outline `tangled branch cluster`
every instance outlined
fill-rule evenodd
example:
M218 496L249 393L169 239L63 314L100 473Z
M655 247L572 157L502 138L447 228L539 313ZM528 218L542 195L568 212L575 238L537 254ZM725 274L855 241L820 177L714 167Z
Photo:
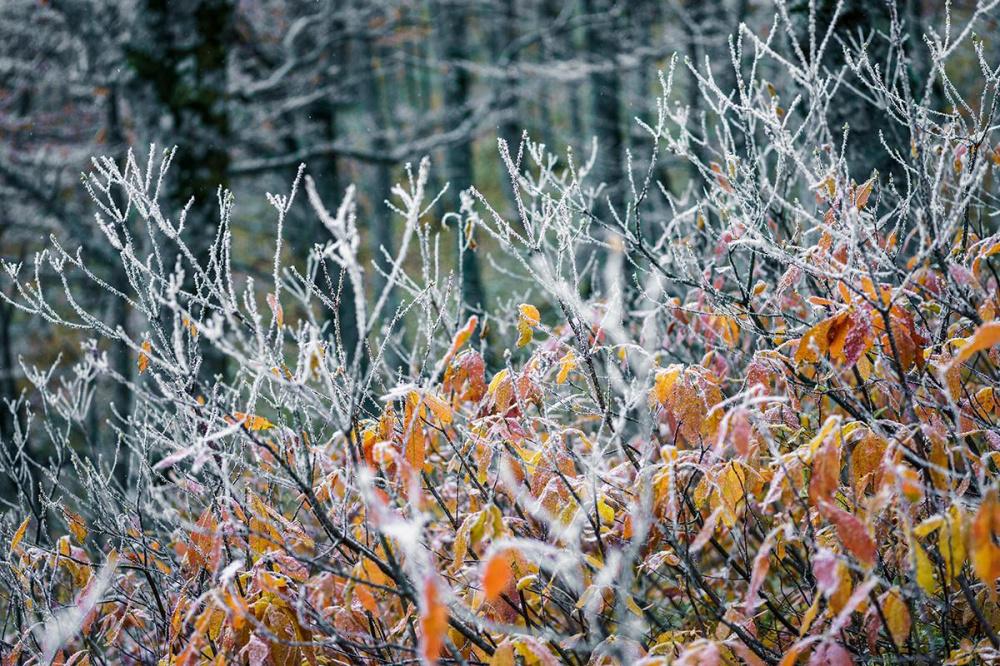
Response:
M158 198L172 157L95 161L84 182L96 204L96 229L119 257L127 282L109 285L88 270L85 254L52 242L29 271L7 263L14 306L61 327L79 328L94 338L71 371L25 369L42 401L4 448L3 470L17 487L17 520L7 521L0 575L4 663L495 664L848 664L876 659L955 664L1000 660L998 451L1000 340L995 126L1000 69L986 62L969 24L909 45L894 20L884 62L870 60L865 45L839 45L813 23L805 44L781 15L768 35L740 32L730 45L738 88L726 95L705 68L688 63L710 113L695 119L675 100L671 65L653 118L640 122L651 147L647 169L636 168L618 207L587 178L594 161L554 155L528 139L499 151L514 186L517 216L508 220L474 189L463 193L461 209L432 225L426 160L393 193L402 236L385 262L362 261L353 189L332 211L302 169L287 195L270 195L280 238L267 288L232 271L232 195L221 192L218 234L207 260L187 250L184 212L161 209ZM855 174L845 155L850 133L828 125L829 107L844 95L864 95L883 109L895 135L883 139L894 166L890 174ZM444 261L457 237L458 251L483 253L511 287L489 312L471 313L462 299L461 274ZM303 196L330 233L299 269L282 260L281 231L292 204ZM76 304L70 274L127 302L143 334L132 338ZM135 392L135 409L91 428L95 378L110 376ZM702 179L679 198L657 181L657 165L665 152L686 158ZM982 72L979 95L963 95L949 80L947 63L972 49ZM906 77L908 49L927 48L935 66L917 90ZM132 376L118 376L104 357L107 341L130 346L137 362ZM829 48L843 48L846 65L832 72L821 64ZM770 47L774 39L791 39L799 58L788 61ZM358 309L346 320L340 297L349 290ZM763 79L770 70L787 74L780 86Z

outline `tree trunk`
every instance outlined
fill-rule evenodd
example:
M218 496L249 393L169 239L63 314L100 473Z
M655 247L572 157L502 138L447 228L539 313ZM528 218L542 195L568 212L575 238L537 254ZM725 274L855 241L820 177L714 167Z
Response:
M438 2L436 21L442 47L445 68L444 83L444 104L446 108L457 109L457 117L447 119L452 126L459 124L469 112L471 80L467 69L460 65L460 61L468 58L469 52L465 40L468 22L464 6L460 4L448 6ZM474 177L471 135L446 149L446 170L450 184L448 200L452 211L458 212L460 205L460 193L471 187ZM465 310L470 313L483 311L486 304L478 259L474 247L460 251L460 263L462 275L462 298Z

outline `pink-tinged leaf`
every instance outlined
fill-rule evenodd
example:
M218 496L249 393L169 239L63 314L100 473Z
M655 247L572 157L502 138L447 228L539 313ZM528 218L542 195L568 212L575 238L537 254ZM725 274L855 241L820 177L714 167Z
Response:
M844 344L843 352L845 365L849 367L854 365L871 345L873 339L871 321L866 311L857 310L852 313L850 320L850 326Z
M693 554L699 552L712 537L722 511L721 505L713 511L705 521L702 527L691 544L690 550Z
M819 644L809 657L808 666L853 666L853 659L848 651L840 644L831 640L827 640Z
M775 473L772 479L766 495L762 503L762 509L766 509L771 504L780 498L782 491L782 484L786 476L785 467L781 466Z
M265 666L269 664L270 652L268 644L255 634L252 634L250 640L241 652L247 659L250 666Z
M760 602L759 595L759 590L768 572L769 568L771 547L772 547L771 538L767 538L755 558L753 564L750 583L745 602L745 612L748 616L753 614Z
M167 456L158 462L153 467L153 469L159 471L169 468L191 456L195 452L195 447L186 447L188 448L181 449Z
M678 666L720 666L722 663L722 657L717 643L702 639L696 641L689 645L674 663Z
M822 549L814 556L812 564L813 574L817 583L817 588L819 592L828 597L836 591L840 582L838 571L836 555L831 551L826 549Z

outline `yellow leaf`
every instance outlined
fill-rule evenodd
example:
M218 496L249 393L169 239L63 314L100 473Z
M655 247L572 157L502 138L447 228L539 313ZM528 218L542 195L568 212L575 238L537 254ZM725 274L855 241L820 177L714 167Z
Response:
M913 532L916 537L925 537L935 531L943 525L945 521L944 517L937 513L936 515L926 518L914 528Z
M12 538L10 548L10 553L13 554L24 537L30 521L30 516L28 516L22 522L15 532Z
M800 637L804 636L809 630L818 613L820 606L821 594L817 593L812 603L803 616L799 632Z
M489 663L492 666L516 666L516 658L513 644L507 639L498 645Z
M615 511L607 502L603 496L597 500L597 510L602 524L609 525L615 522Z
M537 308L530 304L520 304L519 309L520 316L529 326L537 326L540 321L540 314Z
M886 619L888 632L897 646L902 646L906 641L909 635L911 626L911 618L908 607L898 589L894 587L885 596L882 601L882 610Z
M539 324L540 320L540 314L538 310L535 306L528 304L521 304L519 307L519 317L517 327L519 335L517 342L517 347L522 347L528 344L532 340L533 334L533 328Z
M559 370L556 379L556 384L562 384L567 380L569 373L577 368L577 360L575 354L571 348L559 361Z
M915 569L917 583L926 594L933 595L937 593L938 586L934 576L934 568L930 559L922 547L913 539L911 539L910 546L915 562Z
M443 426L451 423L453 419L453 412L450 405L443 399L431 393L424 393L422 399L423 402L440 422Z
M240 412L234 412L235 422L243 423L248 430L254 431L267 430L273 427L273 423L264 417L258 415Z
M945 525L939 535L938 547L945 564L945 572L948 583L959 574L966 559L967 554L965 536L965 514L959 506L953 504L945 518Z
M141 345L141 351L138 358L137 364L139 375L143 374L147 370L149 363L149 354L151 351L151 344L148 340L144 340Z

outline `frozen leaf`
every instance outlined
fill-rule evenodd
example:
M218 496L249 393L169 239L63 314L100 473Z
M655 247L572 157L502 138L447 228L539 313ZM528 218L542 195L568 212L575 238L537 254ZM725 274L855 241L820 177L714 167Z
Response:
M275 294L273 293L268 293L266 299L271 310L275 322L280 329L284 326L284 320L283 309Z
M470 339L478 324L478 317L472 314L468 319L465 325L457 331L452 341L451 345L444 358L443 363L446 366L462 346Z
M974 571L983 582L991 597L996 599L996 582L1000 575L1000 547L997 542L1000 537L1000 502L998 502L996 488L992 488L981 503L969 530L969 541L970 557Z
M859 210L863 210L867 203L872 192L875 181L874 176L857 188L854 193L853 200L854 206Z
M809 496L811 503L815 506L819 506L821 502L831 500L839 485L840 475L840 437L832 437L825 440L824 444L816 453L813 459L809 488Z
M562 384L567 380L569 373L576 369L577 365L576 355L571 348L559 361L559 368L556 380L557 384Z
M85 540L88 534L88 530L86 524L81 516L63 507L62 512L70 531L73 535L77 542L82 544Z
M528 304L521 304L519 307L519 314L517 328L519 335L518 339L516 343L517 347L522 347L531 342L533 335L533 328L539 324L540 320L540 314L538 310L535 306Z
M967 557L965 523L966 517L964 512L958 505L952 505L944 518L944 524L939 534L938 549L944 562L946 578L950 583L960 572Z
M24 519L15 532L11 540L9 552L13 554L25 536L30 520L30 515Z
M808 666L853 666L853 660L850 653L840 644L832 640L825 640L818 645L811 654L808 662Z
M249 431L257 431L268 430L272 428L274 424L264 417L259 415L241 412L234 412L232 421L236 423L242 423Z
M951 361L951 366L954 366L966 360L979 351L989 349L1000 343L1000 321L991 321L984 323L977 328L973 335L963 341L962 345Z
M861 562L869 566L875 563L876 545L866 526L860 519L829 502L822 502L819 506L822 514L834 524L839 538L848 550Z
M141 376L148 368L150 360L149 355L151 351L151 344L148 339L141 342L141 348L137 363L138 371Z

